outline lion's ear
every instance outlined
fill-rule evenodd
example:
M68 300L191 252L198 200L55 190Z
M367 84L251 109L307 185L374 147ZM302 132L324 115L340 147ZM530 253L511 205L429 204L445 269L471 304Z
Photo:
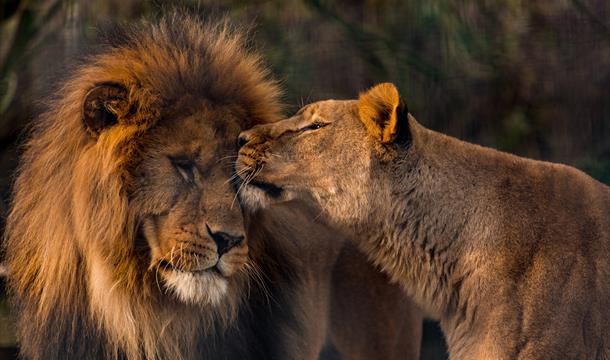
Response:
M128 99L128 92L126 88L120 84L116 83L102 83L89 90L85 97L83 105L83 122L85 127L92 137L97 138L102 131L118 123L120 118L124 117L129 111L130 107Z
M366 127L369 133L376 139L385 144L394 142L399 134L400 127L406 126L406 106L401 102L398 91L394 85L390 83L383 83L375 86L367 91L360 94L358 103L359 117Z

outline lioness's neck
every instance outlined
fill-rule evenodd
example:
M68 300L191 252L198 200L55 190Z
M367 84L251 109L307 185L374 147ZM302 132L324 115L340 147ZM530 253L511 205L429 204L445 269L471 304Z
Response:
M377 265L381 267L429 312L440 320L451 346L451 337L464 337L468 331L464 327L464 318L477 297L482 296L471 286L473 275L485 261L481 256L489 226L488 219L494 209L481 208L481 204L487 204L485 198L494 185L475 173L477 159L468 156L469 152L477 152L480 148L423 128L414 119L410 119L412 137L408 145L398 150L393 160L380 163L378 168L381 185L370 200L373 205L370 217L359 226L358 232L367 234L360 243L361 247Z

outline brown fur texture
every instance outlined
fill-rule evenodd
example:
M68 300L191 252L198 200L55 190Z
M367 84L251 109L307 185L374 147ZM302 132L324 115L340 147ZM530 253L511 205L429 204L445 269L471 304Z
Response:
M21 353L27 359L205 359L317 358L326 341L328 312L318 312L319 318L310 320L304 312L329 302L330 288L319 290L318 276L330 277L335 258L301 266L294 255L302 250L288 246L291 233L274 238L272 232L281 232L282 216L272 216L277 220L254 219L247 240L240 240L245 227L231 182L236 133L249 126L278 119L278 90L257 57L246 50L242 34L224 23L205 23L193 18L173 14L153 25L147 23L128 27L109 36L106 44L73 73L37 120L21 160L4 245L10 272L9 285L17 314ZM421 318L418 314L393 320L416 328ZM418 347L418 333L409 347ZM306 267L312 278L301 275Z
M610 359L610 189L572 167L526 159L463 142L424 128L403 109L395 123L388 118L400 104L393 84L383 84L362 95L359 101L324 101L308 105L292 118L271 124L258 126L239 135L243 144L236 168L249 176L251 190L243 193L261 206L298 198L313 199L330 221L341 229L353 232L356 245L432 315L440 319L452 359ZM385 143L374 126L383 132L397 133L393 142ZM259 192L266 189L266 197Z

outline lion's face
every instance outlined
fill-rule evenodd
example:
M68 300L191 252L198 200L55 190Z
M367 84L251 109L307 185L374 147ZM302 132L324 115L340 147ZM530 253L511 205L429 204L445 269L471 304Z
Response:
M160 113L153 126L131 135L131 160L125 165L127 174L125 190L131 218L135 226L136 249L141 254L140 267L153 276L157 286L163 285L184 302L218 305L233 285L239 293L240 275L248 260L248 247L244 232L244 224L232 180L233 168L231 159L236 150L235 139L240 129L239 110L229 105L212 105L205 101L186 97ZM120 84L103 84L90 91L85 103L84 118L91 135L99 137L97 147L107 142L116 134L120 136L121 124L115 125L114 114L129 110L127 93Z
M23 356L27 358L63 358L69 348L74 358L92 357L165 359L200 358L207 349L201 341L234 322L241 305L260 278L255 258L265 250L263 242L244 239L244 224L232 182L237 136L243 127L278 119L280 91L257 54L249 52L243 33L224 20L210 22L172 12L155 24L145 22L116 29L103 35L103 44L67 76L36 121L21 158L3 248L11 274L9 286L18 307Z
M380 85L361 95L358 101L344 101L328 100L307 105L291 118L270 124L259 125L240 134L239 142L241 146L236 167L238 173L247 185L241 196L242 202L251 207L264 206L273 202L284 201L299 197L313 198L327 211L331 219L340 219L344 222L358 217L357 211L366 210L371 202L372 189L381 185L373 174L377 163L386 151L383 146L391 143L397 135L396 123L398 100L396 89ZM387 129L393 123L395 128Z
M162 277L166 286L173 290L180 299L187 302L219 303L226 293L230 279L244 267L248 257L248 248L244 233L243 220L230 177L232 172L229 155L235 152L235 143L226 139L234 139L239 130L230 113L221 109L201 109L195 113L176 117L174 121L162 123L146 136L142 151L144 156L133 172L134 180L130 198L141 226L141 236L145 239L150 251L150 268ZM212 121L208 119L223 119L223 121Z

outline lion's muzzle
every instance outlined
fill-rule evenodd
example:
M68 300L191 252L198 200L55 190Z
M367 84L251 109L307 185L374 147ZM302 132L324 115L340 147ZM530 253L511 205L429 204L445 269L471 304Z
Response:
M157 261L155 265L166 271L173 271L189 273L201 273L206 272L215 273L227 277L240 270L247 260L248 254L248 248L243 235L234 235L221 231L213 231L206 223L203 233L184 227L179 231L174 232L173 236L162 244L162 255Z

